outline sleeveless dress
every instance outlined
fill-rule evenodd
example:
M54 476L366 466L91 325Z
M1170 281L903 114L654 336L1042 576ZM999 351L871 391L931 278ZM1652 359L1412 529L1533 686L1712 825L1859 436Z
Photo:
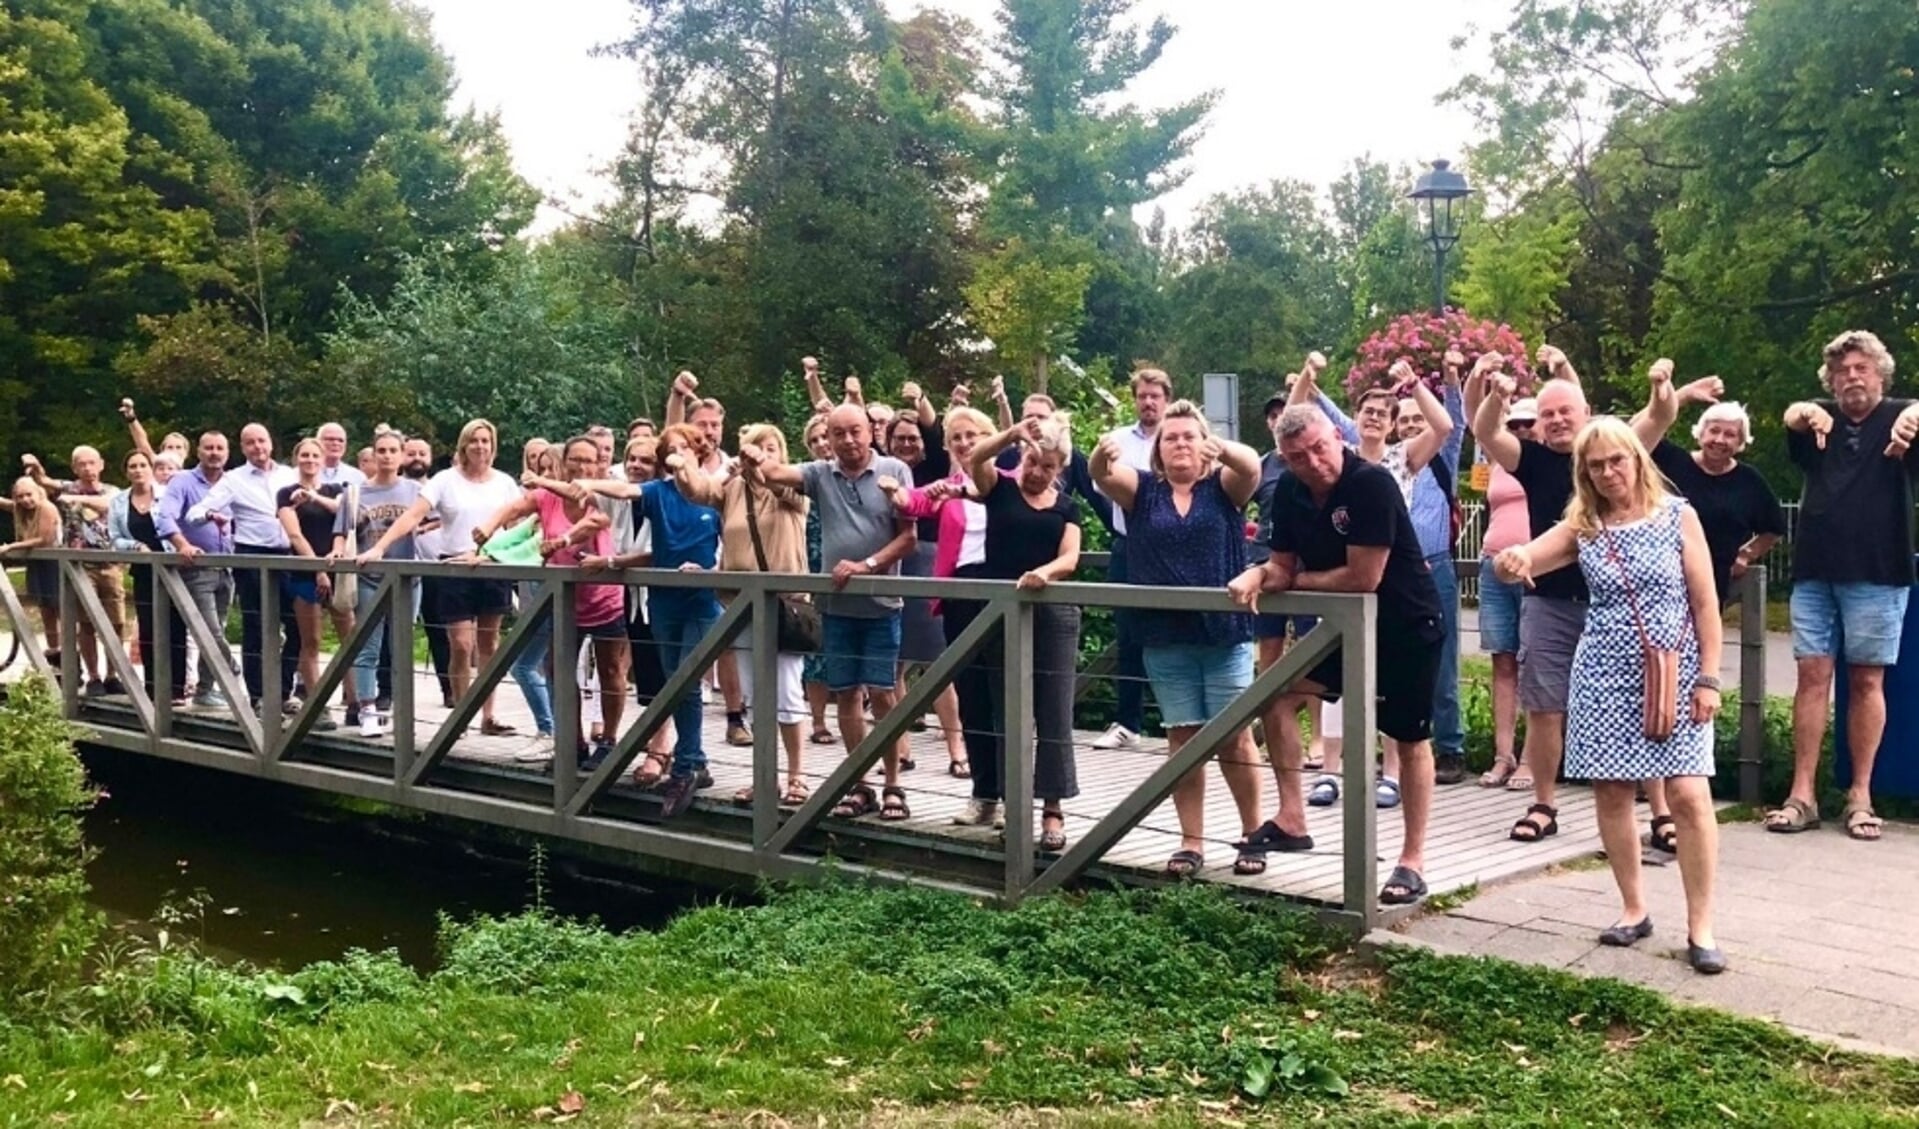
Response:
M1596 537L1579 541L1578 560L1591 595L1585 627L1575 653L1567 725L1565 773L1577 779L1619 781L1714 775L1714 726L1691 721L1691 699L1701 668L1700 644L1693 625L1682 566L1682 500L1672 499L1643 521L1608 528ZM1669 740L1655 741L1642 736L1644 690L1642 649L1626 576L1654 646L1679 649L1677 724Z

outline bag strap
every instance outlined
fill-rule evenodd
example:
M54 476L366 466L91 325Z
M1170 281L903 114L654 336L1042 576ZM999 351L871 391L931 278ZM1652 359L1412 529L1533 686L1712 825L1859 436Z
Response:
M1630 579L1630 574L1617 547L1613 532L1601 519L1600 523L1608 557L1615 565L1626 593L1643 649L1652 649L1652 643L1636 597L1636 591Z
M769 570L761 533L758 524L753 485L742 478L741 483L745 498L750 538L754 551L759 571L763 573Z

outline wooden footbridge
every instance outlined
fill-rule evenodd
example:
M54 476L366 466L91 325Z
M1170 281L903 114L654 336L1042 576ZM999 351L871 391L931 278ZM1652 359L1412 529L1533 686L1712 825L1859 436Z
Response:
M1033 793L1032 610L1043 602L1093 609L1230 610L1223 592L1068 582L1030 593L1003 582L860 578L851 586L875 594L981 599L988 609L918 678L856 748L805 743L806 802L783 807L784 762L770 693L750 704L752 747L727 746L718 698L702 713L713 784L680 819L661 821L659 800L628 775L680 692L696 692L701 674L726 649L737 645L757 687L775 685L776 599L781 592L827 593L831 580L819 576L632 571L624 579L657 587L711 587L730 593L728 609L644 711L630 705L612 755L588 773L576 770L583 710L573 662L554 663L555 753L550 765L520 760L533 728L507 672L531 639L523 625L571 602L581 575L571 569L482 566L501 580L534 582L534 592L466 694L446 709L431 671L408 667L393 679L393 726L378 739L320 724L360 645L384 631L389 655L415 655L411 587L419 576L471 576L470 565L432 562L381 562L376 611L342 640L298 710L287 714L271 675L255 710L238 676L219 670L226 709L177 708L164 694L150 699L126 648L115 640L81 563L114 560L155 569L155 685L168 686L169 608L186 607L185 623L202 650L226 641L192 611L179 560L171 555L59 552L62 622L91 621L125 695L84 697L77 650L67 646L55 671L35 646L6 675L59 678L67 711L97 745L612 849L686 868L801 881L829 867L857 876L935 884L1008 903L1082 882L1160 883L1180 837L1168 797L1184 773L1207 762L1286 685L1337 650L1348 687L1372 688L1373 597L1287 594L1262 610L1320 616L1320 623L1174 756L1157 740L1129 750L1094 750L1090 731L1075 734L1081 795L1065 802L1067 846L1062 853L1038 851ZM1399 848L1400 811L1374 807L1373 695L1356 692L1340 702L1346 746L1340 806L1309 810L1313 851L1272 855L1262 876L1232 873L1240 820L1222 780L1209 772L1205 881L1227 884L1248 896L1287 898L1358 929L1379 921L1378 886ZM1467 784L1437 789L1427 840L1427 882L1435 895L1532 871L1599 850L1586 791L1564 790L1560 836L1535 846L1509 841L1506 832L1529 798ZM946 774L947 748L937 727L915 732L939 690L976 658L994 667L1007 699L1006 811L1032 813L1000 830L953 825L971 784ZM902 777L913 816L897 822L832 817L833 803L877 765L883 743L905 735L918 768ZM265 623L278 622L278 573L317 571L318 562L285 558L207 557L197 566L262 572ZM476 721L488 693L521 736L481 736ZM30 638L32 623L11 585L0 585L8 627ZM581 643L567 615L553 618L554 655L576 656ZM1262 816L1276 811L1274 775L1262 765ZM279 670L278 632L266 631L262 670Z

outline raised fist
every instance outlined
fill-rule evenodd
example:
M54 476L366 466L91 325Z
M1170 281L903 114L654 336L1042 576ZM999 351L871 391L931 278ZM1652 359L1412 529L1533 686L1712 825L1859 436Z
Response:
M1563 350L1549 344L1542 344L1536 354L1536 364L1550 375L1555 373L1568 362Z
M21 462L24 468L30 475L45 469L37 456L29 453L21 455Z
M1665 358L1660 358L1653 363L1648 372L1648 378L1650 383L1655 386L1671 384L1673 376L1674 366L1672 360Z
M672 393L683 398L693 398L696 394L699 384L697 377L689 371L683 370L675 376L671 389Z
M801 358L802 369L805 374L816 375L819 368L819 363L815 357L810 356L806 356Z
M1408 392L1414 384L1418 382L1419 377L1408 359L1402 358L1393 363L1388 374L1393 382L1394 391L1402 393Z
M990 391L991 398L996 402L1005 402L1006 396L1003 375L995 374L991 380Z
M1457 370L1464 367L1466 362L1464 354L1456 348L1448 348L1443 357L1443 363L1446 367Z
M963 382L954 386L949 396L949 406L967 406L970 401L970 387Z
M667 455L664 461L664 465L670 470L679 470L687 465L686 457L678 451Z
M1480 356L1474 364L1474 373L1496 372L1504 367L1505 359L1502 354L1494 351L1488 351Z
M1517 386L1514 378L1502 372L1493 376L1490 385L1491 393L1503 400L1510 400L1515 393Z
M124 420L131 422L136 418L136 413L134 400L130 398L121 398L118 409Z
M846 377L843 385L845 393L849 396L858 396L861 392L861 382L855 375Z
M922 389L916 382L908 381L902 387L901 396L906 403L916 406L923 397Z
M1304 373L1315 376L1327 367L1327 358L1319 350L1310 351L1305 360Z

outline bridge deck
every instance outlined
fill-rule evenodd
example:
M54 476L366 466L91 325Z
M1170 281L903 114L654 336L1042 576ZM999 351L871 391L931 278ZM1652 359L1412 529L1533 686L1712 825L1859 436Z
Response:
M1512 842L1506 834L1531 797L1468 784L1437 789L1428 836L1426 880L1435 895L1533 872L1599 851L1588 790L1562 789L1560 835L1536 846ZM856 847L860 840L883 840L923 851L925 868L995 857L1001 846L991 828L956 827L950 822L970 794L970 782L947 775L945 746L936 728L910 738L917 769L903 775L914 817L902 822L827 820L835 840ZM1207 799L1208 850L1203 879L1313 904L1338 905L1341 894L1342 822L1339 808L1308 809L1315 850L1302 854L1269 856L1269 871L1255 878L1233 875L1231 842L1240 830L1231 797L1217 772L1209 772ZM1138 786L1164 753L1164 742L1148 739L1139 750L1112 752L1091 749L1094 733L1078 733L1079 796L1065 803L1068 838L1076 836ZM725 715L716 695L705 711L705 744L715 785L701 794L687 820L710 825L736 819L750 825L750 810L733 802L733 793L750 782L752 750L724 744ZM459 742L444 768L478 775L463 788L518 792L543 779L540 765L518 764L513 755L529 737L480 737L476 726ZM1164 860L1180 843L1170 802L1157 808L1107 854L1091 875L1147 883L1163 877ZM230 747L243 745L237 725L218 711L191 709L179 711L180 736ZM370 740L345 729L311 736L296 758L327 750L379 755L391 739ZM422 743L447 714L431 674L416 671L417 732ZM83 715L90 723L141 732L124 699L96 698L83 701ZM805 774L814 787L843 760L843 745L822 746L803 739ZM1382 879L1396 858L1403 825L1398 810L1380 811L1377 835ZM509 680L496 694L498 718L530 736L533 727L521 696ZM1270 772L1262 771L1262 811L1270 816L1276 799ZM633 799L643 794L624 784L614 792ZM630 725L639 710L629 702L625 721ZM24 665L18 664L3 677L18 678Z

